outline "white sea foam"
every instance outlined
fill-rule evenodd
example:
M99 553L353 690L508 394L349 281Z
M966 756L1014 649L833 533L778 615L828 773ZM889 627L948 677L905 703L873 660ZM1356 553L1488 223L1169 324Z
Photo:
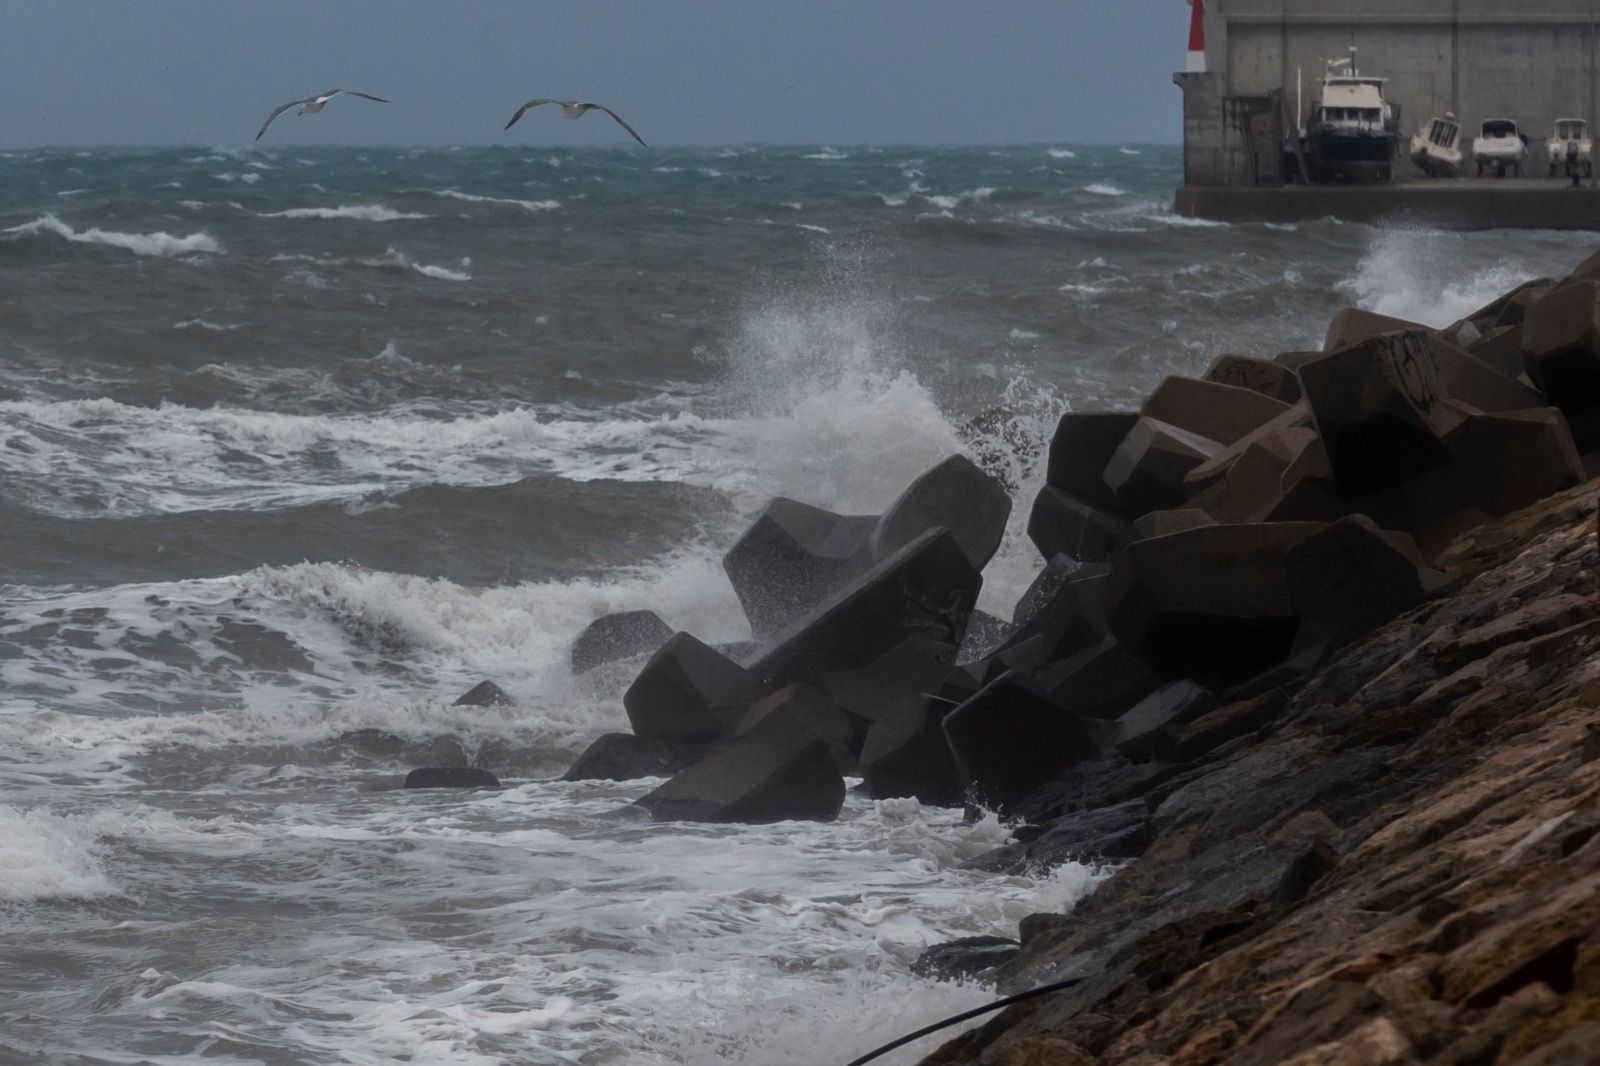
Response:
M465 193L452 189L433 190L433 195L476 203L490 203L516 206L531 212L545 212L559 209L562 205L556 200L543 200L537 201L495 197Z
M829 234L832 232L827 228L822 226L811 224L801 223L796 226L802 230L823 234Z
M0 231L13 240L44 234L52 234L73 243L98 244L123 249L140 255L172 257L197 253L220 253L224 250L215 239L202 231L180 237L163 231L151 233L128 233L104 230L97 227L79 231L62 222L54 214L46 214L33 221Z
M1337 285L1365 309L1441 328L1471 313L1521 283L1545 273L1516 248L1500 246L1494 256L1476 254L1474 238L1401 228L1379 231L1352 276ZM1448 242L1458 245L1459 254L1441 254L1441 244Z
M1142 152L1138 150L1125 147L1122 147L1118 149L1121 154L1132 156L1138 156L1142 155Z
M176 330L201 330L211 332L226 332L238 330L242 327L238 324L224 324L214 323L201 318L196 318L176 322L172 328Z
M1067 149L1048 149L1047 154L1053 158L1060 159L1070 159L1077 158L1077 153Z
M388 268L396 268L413 270L426 277L457 282L466 282L472 280L470 274L466 272L471 266L471 258L464 257L460 262L460 269L454 270L446 267L415 262L391 245L382 257L360 260L364 265Z
M421 219L431 217L420 213L399 211L379 204L343 205L337 207L293 208L275 212L259 213L262 218L321 219L327 220L338 219L380 222Z
M0 853L6 857L0 864L0 901L23 902L47 899L83 899L117 894L118 889L104 868L99 854L101 849L92 818L56 815L41 809L21 810L11 805L0 805Z
M801 157L809 160L838 161L850 158L849 154L829 147L825 147L817 152L805 154Z
M1098 195L1112 197L1119 197L1127 195L1126 191L1116 186L1106 183L1094 183L1084 187L1084 191Z

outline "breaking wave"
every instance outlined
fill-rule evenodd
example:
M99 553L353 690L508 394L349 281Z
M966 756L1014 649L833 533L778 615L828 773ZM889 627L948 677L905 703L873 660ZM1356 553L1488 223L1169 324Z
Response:
M215 239L202 231L180 237L163 231L151 233L127 233L96 228L79 231L64 223L52 214L46 214L35 220L1 231L14 240L29 236L48 234L60 237L71 243L96 244L127 250L139 255L169 257L198 253L220 253L224 250Z

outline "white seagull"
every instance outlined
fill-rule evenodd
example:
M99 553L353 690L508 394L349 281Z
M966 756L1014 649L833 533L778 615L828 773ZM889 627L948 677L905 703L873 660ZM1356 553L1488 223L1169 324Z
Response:
M589 111L598 109L609 115L638 142L643 146L649 147L631 126L611 109L597 103L566 101L541 98L530 100L521 106L504 128L509 130L531 108L545 104L555 103L561 106L566 117L573 120L580 118Z
M274 109L263 124L255 139L259 140L276 118L290 108L299 106L298 114L317 113L324 109L328 102L338 95L352 95L378 102L391 102L383 98L353 90L335 89L301 100L290 101Z

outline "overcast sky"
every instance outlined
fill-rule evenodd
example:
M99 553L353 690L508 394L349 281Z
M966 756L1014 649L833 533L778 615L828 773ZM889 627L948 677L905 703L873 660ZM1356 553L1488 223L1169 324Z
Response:
M1183 63L1189 9L1179 0L493 0L0 0L0 148L46 145L224 145L250 142L273 105L330 88L353 88L393 99L387 106L343 97L318 116L284 115L265 136L278 144L614 144L627 136L602 115L568 123L551 109L531 113L509 133L500 130L520 102L536 95L599 101L619 112L652 144L825 143L1176 142L1180 135L1180 96L1170 77Z

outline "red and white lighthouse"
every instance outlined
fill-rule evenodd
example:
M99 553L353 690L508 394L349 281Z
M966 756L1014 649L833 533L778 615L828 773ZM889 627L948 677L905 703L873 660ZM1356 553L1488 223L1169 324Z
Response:
M1204 0L1190 0L1192 10L1186 69L1187 73L1203 73L1207 71L1205 51L1204 22Z

